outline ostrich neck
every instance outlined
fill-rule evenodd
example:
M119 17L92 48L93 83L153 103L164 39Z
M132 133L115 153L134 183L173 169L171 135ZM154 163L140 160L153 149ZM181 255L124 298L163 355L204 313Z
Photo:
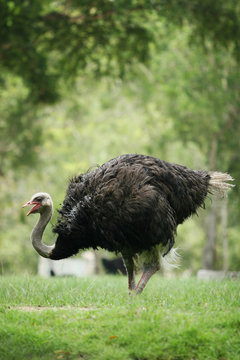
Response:
M42 239L43 233L45 229L51 218L53 210L53 206L52 205L47 207L46 208L44 212L40 214L40 217L31 234L31 238L32 244L36 251L42 256L46 258L49 258L53 249L55 245L49 246L42 243Z

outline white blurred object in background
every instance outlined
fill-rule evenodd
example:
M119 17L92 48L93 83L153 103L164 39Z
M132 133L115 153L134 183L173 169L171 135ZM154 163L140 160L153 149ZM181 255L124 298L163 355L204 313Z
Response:
M94 252L90 251L82 252L81 258L73 259L70 258L56 261L41 257L39 258L38 269L38 275L43 277L58 276L69 276L84 277L94 275L96 271L96 258Z

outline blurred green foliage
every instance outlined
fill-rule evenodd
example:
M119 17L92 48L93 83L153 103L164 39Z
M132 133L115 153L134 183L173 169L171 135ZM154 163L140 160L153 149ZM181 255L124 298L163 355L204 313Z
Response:
M1 66L21 77L30 91L31 100L35 102L55 102L59 93L57 79L74 77L83 70L98 75L122 76L129 69L129 65L135 65L137 61L146 62L150 59L150 47L152 43L159 43L159 38L153 25L157 22L162 20L180 27L187 23L192 27L189 36L190 42L205 44L206 40L211 41L213 46L227 49L238 60L240 56L240 5L233 0L213 2L208 0L180 1L153 0L149 1L137 0L125 0L117 1L103 0L96 2L69 0L50 1L42 0L0 0L0 46Z
M0 273L35 272L38 257L28 239L36 218L27 219L20 205L28 200L35 191L46 191L52 194L56 207L62 202L69 177L102 163L121 153L136 152L149 154L197 169L203 168L230 172L236 179L236 187L229 197L229 228L230 268L236 271L240 266L239 224L239 135L240 128L239 113L240 108L239 83L239 16L240 6L233 1L210 2L206 0L184 1L100 1L96 4L76 1L0 1L0 160ZM195 271L201 266L202 251L206 237L205 232L207 212L200 211L200 217L190 220L179 228L177 242L183 252L183 270L189 268ZM222 268L221 224L219 216L217 254L217 267ZM45 240L52 241L51 225L47 230Z

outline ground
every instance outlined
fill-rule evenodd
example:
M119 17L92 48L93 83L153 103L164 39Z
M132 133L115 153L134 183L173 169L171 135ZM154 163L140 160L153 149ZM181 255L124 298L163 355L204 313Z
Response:
M204 282L195 279L165 279L155 274L141 296L128 296L126 276L107 276L82 279L78 278L55 278L43 279L36 277L1 277L0 282L0 359L16 360L23 359L67 359L116 360L213 359L240 359L240 281Z

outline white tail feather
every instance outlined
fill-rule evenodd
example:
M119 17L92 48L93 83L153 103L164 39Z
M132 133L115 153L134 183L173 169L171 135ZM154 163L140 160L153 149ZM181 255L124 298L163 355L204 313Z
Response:
M169 253L165 256L161 256L160 259L161 267L162 267L167 270L170 270L174 268L179 268L180 266L180 259L181 257L179 253L178 252L178 248L172 248Z
M209 189L208 191L213 194L219 194L223 197L226 197L227 193L228 190L235 186L235 185L228 183L228 181L234 181L234 179L227 173L215 172L213 172L211 173L210 174Z

